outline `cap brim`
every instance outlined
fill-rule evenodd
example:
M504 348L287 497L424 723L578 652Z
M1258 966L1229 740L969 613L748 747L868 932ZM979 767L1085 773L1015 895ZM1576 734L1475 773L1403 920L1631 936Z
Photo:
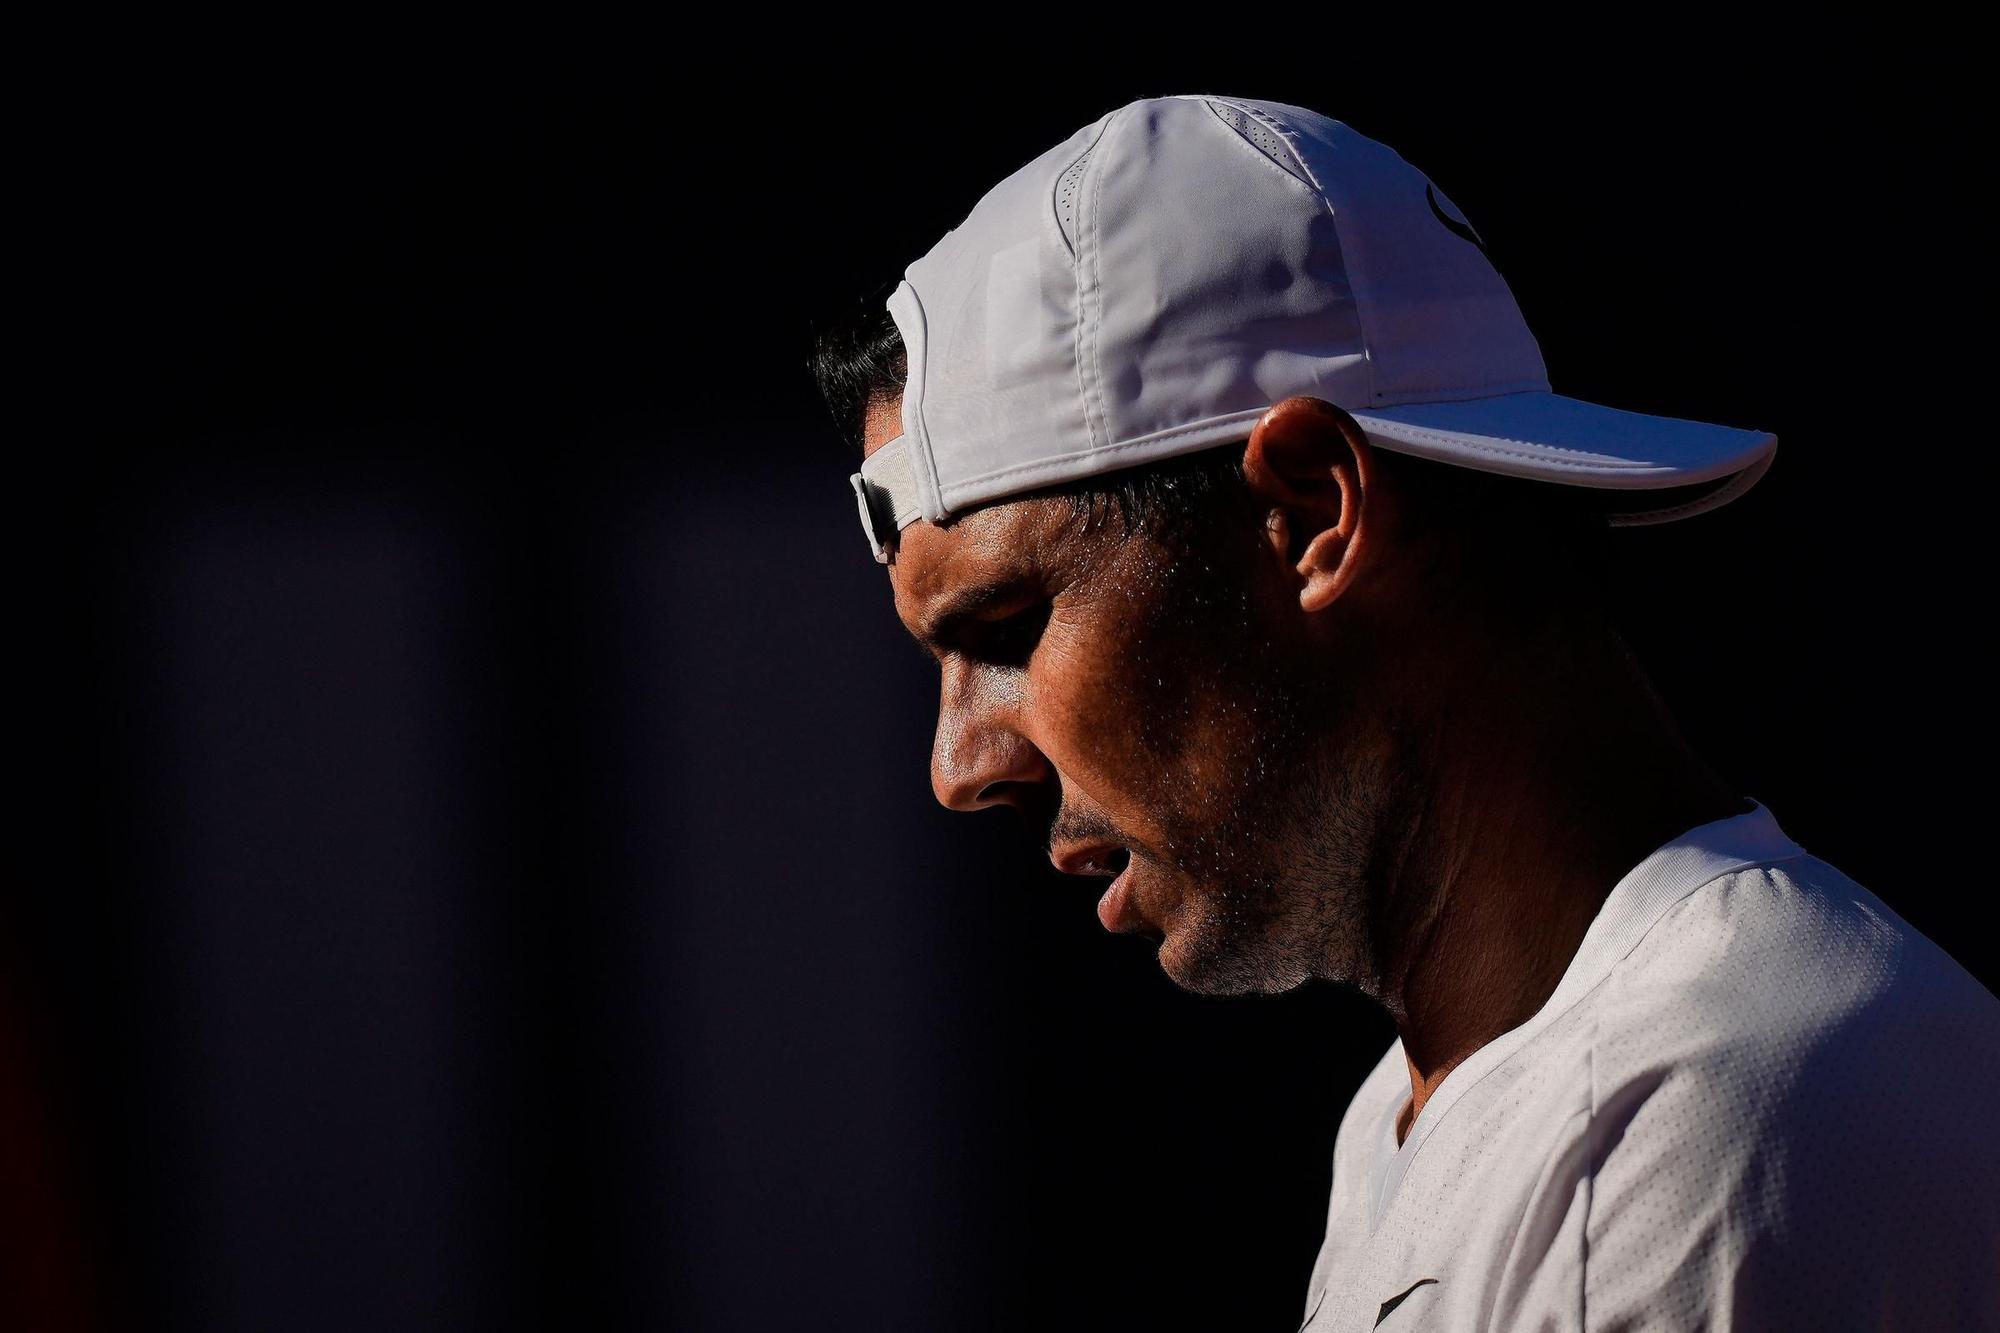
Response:
M1669 521L1718 507L1748 490L1770 465L1778 441L1772 433L1622 410L1542 391L1525 391L1473 399L1394 406L1350 413L1366 434L1387 449L1476 469L1560 484L1620 491L1650 491L1694 487L1697 493L1663 504L1609 502L1610 523L1620 526Z

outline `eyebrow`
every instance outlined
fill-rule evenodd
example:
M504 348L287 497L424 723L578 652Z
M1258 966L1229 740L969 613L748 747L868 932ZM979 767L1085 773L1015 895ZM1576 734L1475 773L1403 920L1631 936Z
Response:
M1016 599L1034 584L1034 578L1025 572L1013 572L954 592L945 599L943 607L928 624L914 634L915 641L928 656L943 650L970 624L983 618L981 613Z

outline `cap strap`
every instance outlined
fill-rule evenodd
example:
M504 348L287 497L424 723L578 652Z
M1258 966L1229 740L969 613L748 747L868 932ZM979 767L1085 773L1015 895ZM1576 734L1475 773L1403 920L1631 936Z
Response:
M900 529L921 516L919 489L908 455L907 436L898 434L864 459L861 470L850 476L863 526L877 563L888 563Z

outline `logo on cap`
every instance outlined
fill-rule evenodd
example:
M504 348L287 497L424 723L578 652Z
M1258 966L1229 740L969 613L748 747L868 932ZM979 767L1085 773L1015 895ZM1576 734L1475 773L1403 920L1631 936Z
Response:
M1426 182L1426 198L1432 212L1445 227L1463 239L1476 246L1485 255L1487 249L1480 238L1467 222L1449 216L1439 204L1431 184Z

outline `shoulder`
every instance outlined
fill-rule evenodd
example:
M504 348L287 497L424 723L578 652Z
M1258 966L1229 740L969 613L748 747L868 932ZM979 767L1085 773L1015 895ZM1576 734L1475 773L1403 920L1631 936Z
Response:
M1596 1005L1596 1052L1604 1077L1676 1074L1711 1096L1904 1107L2000 1098L2000 1002L1940 946L1917 931L1866 888L1820 858L1805 855L1716 877L1668 910L1612 972Z
M1840 870L1810 855L1733 872L1703 886L1663 915L1608 979L1596 1008L1587 1166L1592 1191L1588 1227L1594 1274L1610 1309L1623 1282L1690 1313L1728 1297L1738 1312L1793 1310L1808 1290L1871 1308L1906 1308L1897 1302L1960 1300L2000 1245L2000 1160L1987 1131L2000 1098L2000 1002L1944 951ZM1925 1264L1946 1287L1920 1298L1890 1274L1904 1263ZM1645 1278L1663 1256L1679 1256L1656 1283Z

